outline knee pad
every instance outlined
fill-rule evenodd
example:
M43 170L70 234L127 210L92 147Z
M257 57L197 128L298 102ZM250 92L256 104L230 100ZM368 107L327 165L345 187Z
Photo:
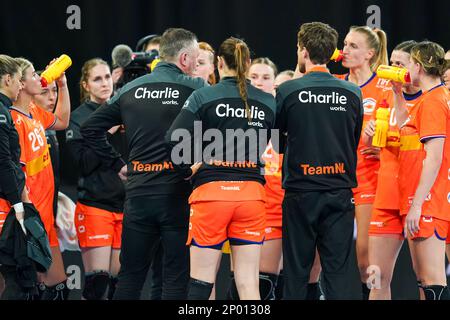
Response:
M316 283L308 283L307 288L307 295L306 300L311 300L309 301L316 300L320 300L322 294L319 283L318 282Z
M70 292L70 290L67 286L66 284L66 280L53 286L47 286L43 292L41 298L41 300L50 300L57 301L68 300L68 296Z
M432 285L430 286L422 286L422 287L424 291L426 301L427 300L449 300L449 295L448 286Z
M275 290L278 278L278 275L269 273L260 272L259 275L259 288L261 300L275 300Z
M366 283L362 283L361 285L362 291L362 300L367 300L365 301L369 300L370 290L367 285Z
M212 290L214 284L203 281L196 279L191 278L189 283L189 287L188 300L208 300L211 294Z
M105 271L94 271L89 273L86 273L85 278L85 282L84 289L82 295L84 299L89 300L102 300L106 298L107 290L109 286L110 282L110 274Z
M226 299L229 300L236 301L240 300L236 285L235 281L234 274L232 271L230 274L230 284L229 288L227 292Z
M278 278L275 290L275 299L278 300L282 300L283 296L284 279L283 275L283 271L281 269L279 276L278 274Z
M16 273L16 267L0 266L0 270L5 282L5 288L1 295L1 300L19 300L26 301L35 300L35 296L37 293L36 287L29 288L25 288L21 286L17 280Z
M110 276L110 279L108 291L108 300L113 300L114 293L116 289L117 281L118 283L118 278L113 276Z

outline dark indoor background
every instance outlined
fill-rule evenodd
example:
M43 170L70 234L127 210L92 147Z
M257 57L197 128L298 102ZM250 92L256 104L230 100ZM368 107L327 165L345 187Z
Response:
M255 56L268 56L277 64L280 70L296 68L296 35L299 27L303 22L318 21L325 22L336 28L340 35L339 48L349 27L353 25L365 25L370 15L366 11L370 5L378 5L381 10L381 27L387 32L389 52L398 42L411 39L419 40L428 39L439 43L446 49L450 48L449 26L450 4L449 0L423 1L400 0L392 1L356 0L341 1L335 0L304 0L300 1L268 0L126 0L104 0L12 1L2 1L0 13L0 53L25 57L34 62L36 69L42 69L53 58L65 52L73 59L73 65L67 72L73 109L79 105L79 94L78 83L82 64L90 58L99 57L111 62L111 51L115 45L122 43L134 48L139 39L147 34L162 33L167 27L183 27L195 32L200 40L208 42L216 49L227 36L238 36L244 38ZM394 278L393 297L399 299L416 298L415 282L407 252L407 248L403 248ZM73 197L75 171L65 164L63 151L62 177L63 189ZM66 11L71 4L81 8L81 30L69 30L65 24L70 15ZM355 298L359 298L359 286L356 265L349 276L349 285L355 288ZM218 298L223 297L227 273L223 272L218 285ZM345 72L338 64L330 63L331 72ZM79 257L68 255L68 261L80 263ZM60 134L61 147L64 147L64 134Z

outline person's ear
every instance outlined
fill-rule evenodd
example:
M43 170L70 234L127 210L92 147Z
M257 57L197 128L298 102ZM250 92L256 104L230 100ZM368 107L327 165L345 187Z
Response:
M222 57L218 56L217 57L217 68L219 69L223 69L223 61Z
M4 77L3 76L1 80L0 78L0 82L5 81L3 82L7 85L5 86L10 86L12 82L12 78L10 74L6 74Z
M89 92L89 87L86 81L82 81L82 83L81 83L84 90L86 90L89 94L90 90Z
M301 52L303 56L303 58L304 60L309 59L309 53L306 49L306 47L302 48Z
M375 54L375 50L373 49L369 49L366 55L367 62L368 61L369 61L373 58Z
M183 51L179 56L179 62L180 64L183 68L187 66L187 52Z

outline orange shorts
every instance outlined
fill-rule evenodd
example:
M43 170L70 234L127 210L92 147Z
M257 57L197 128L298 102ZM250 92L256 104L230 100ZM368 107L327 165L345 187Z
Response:
M421 238L428 238L434 235L440 240L444 241L449 238L447 238L449 227L449 221L439 219L434 217L428 216L421 216L420 220L419 225L420 230L416 233L412 239ZM405 214L402 218L402 223L404 226L406 218Z
M110 246L114 249L121 249L121 239L123 215L122 213L117 213L85 205L77 202L75 213L75 223L79 244L81 248L96 247Z
M373 190L371 191L357 191L353 193L353 199L355 206L359 205L368 204L373 204L375 199L376 191L377 190Z
M447 245L450 244L450 223L449 221L448 233L447 234L446 243Z
M59 245L56 229L53 216L48 219L44 219L42 215L41 214L41 219L44 225L45 230L46 230L49 242L50 247L58 247ZM3 199L0 199L0 233L1 231L4 223L9 212L11 208L9 202Z
M265 241L272 240L282 239L282 227L266 227L265 230L266 235L265 240Z
M208 201L195 203L191 205L189 229L189 234L187 244L191 244L201 247L212 247L220 249L225 241L229 239L231 245L244 244L262 244L265 236L265 223L266 225L265 205L264 201L258 200L252 201Z
M400 215L399 210L387 209L380 209L374 208L372 211L372 215L369 228L369 236L381 235L392 236L397 237L402 240L404 239L403 230L404 232L404 226L402 223L402 218Z

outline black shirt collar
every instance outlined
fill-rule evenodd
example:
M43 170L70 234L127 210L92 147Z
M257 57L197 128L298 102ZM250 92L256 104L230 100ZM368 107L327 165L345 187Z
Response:
M173 63L162 61L158 63L153 72L158 71L158 72L164 69L169 69L178 73L184 74L184 73L178 66Z
M85 103L90 107L95 110L101 105L97 103L90 100L87 100Z
M224 77L219 81L225 83L229 83L236 84L237 82L237 77L229 76L225 76L227 77ZM251 81L248 79L246 79L246 83L249 84L251 84Z
M12 102L10 98L9 98L5 95L1 93L0 94L0 104L1 102L4 106L8 108L9 107L12 105Z

